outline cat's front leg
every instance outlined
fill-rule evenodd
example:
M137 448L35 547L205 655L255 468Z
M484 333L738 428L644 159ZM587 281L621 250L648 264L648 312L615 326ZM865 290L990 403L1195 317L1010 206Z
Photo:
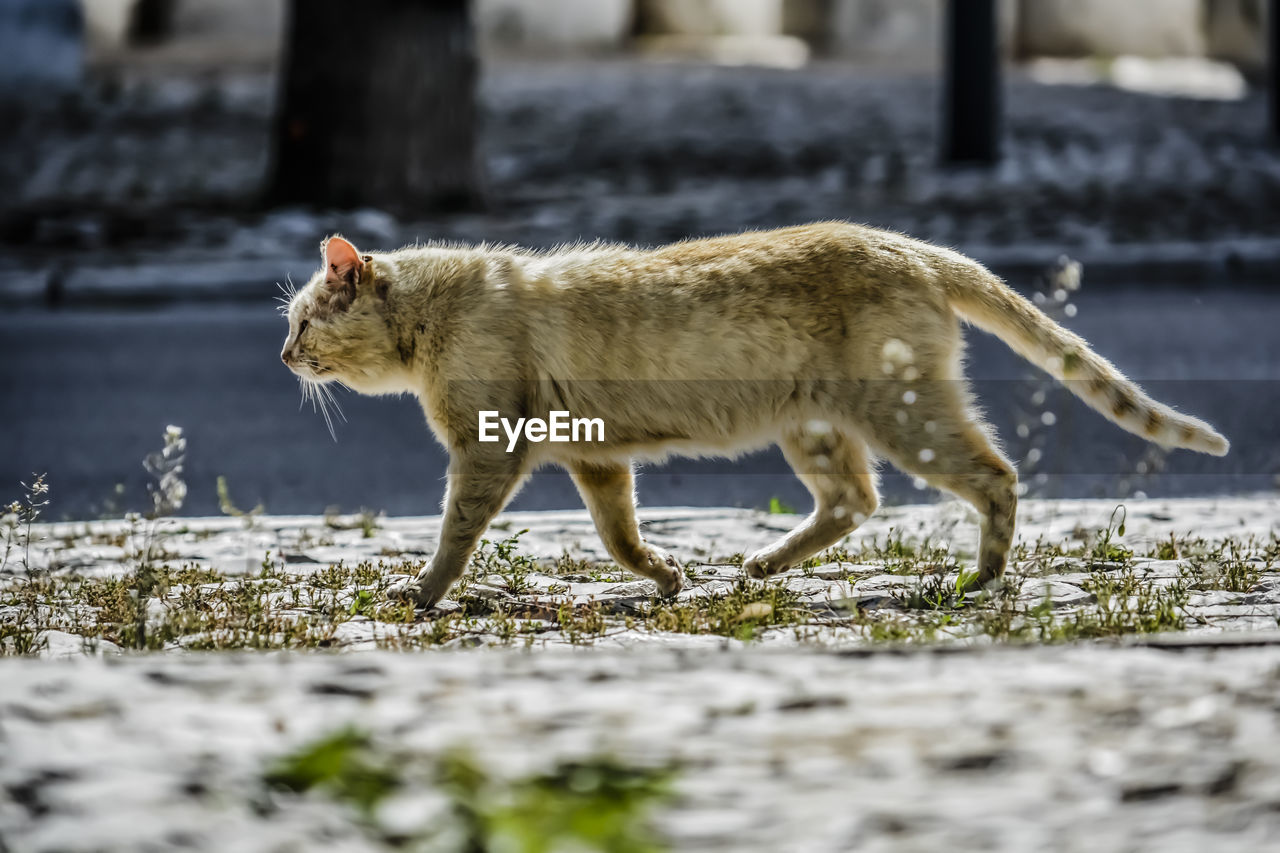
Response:
M416 578L391 590L390 595L412 602L416 607L426 609L435 605L462 575L481 536L517 489L528 471L522 452L507 453L487 449L464 452L456 450L452 453L448 473L440 542L434 557Z

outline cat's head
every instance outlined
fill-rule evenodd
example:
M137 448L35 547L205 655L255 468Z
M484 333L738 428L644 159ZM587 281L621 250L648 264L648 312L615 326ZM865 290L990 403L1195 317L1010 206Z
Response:
M324 267L313 275L306 286L293 295L286 310L290 329L280 356L287 367L304 380L316 384L337 381L366 394L402 389L389 387L400 383L404 365L398 350L387 304L393 271L386 257L360 253L348 240L334 235L320 244Z

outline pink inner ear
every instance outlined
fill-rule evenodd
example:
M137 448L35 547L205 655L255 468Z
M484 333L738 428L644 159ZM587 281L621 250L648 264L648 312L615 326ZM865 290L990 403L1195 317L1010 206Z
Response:
M359 277L363 267L363 263L356 248L347 240L338 236L333 236L325 243L325 260L326 282L339 283L353 281Z

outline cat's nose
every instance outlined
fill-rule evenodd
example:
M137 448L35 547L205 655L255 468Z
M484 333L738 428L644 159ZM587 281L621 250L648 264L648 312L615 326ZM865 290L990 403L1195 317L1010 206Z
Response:
M291 351L287 348L281 351L281 361L287 366L292 366L291 364L293 356Z

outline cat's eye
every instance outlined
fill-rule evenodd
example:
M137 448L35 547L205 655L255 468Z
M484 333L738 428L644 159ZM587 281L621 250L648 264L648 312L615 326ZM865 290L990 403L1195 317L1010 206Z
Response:
M309 325L309 320L304 319L300 322L297 335L300 337L305 331Z

